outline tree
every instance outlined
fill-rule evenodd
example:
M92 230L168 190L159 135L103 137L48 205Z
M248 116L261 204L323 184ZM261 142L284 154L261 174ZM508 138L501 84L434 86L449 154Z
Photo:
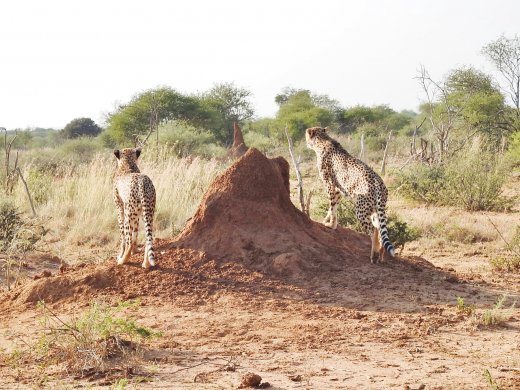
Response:
M507 117L508 110L505 104L504 97L489 75L482 72L471 67L463 67L454 70L449 74L446 81L447 97L449 105L460 113L460 120L457 127L464 128L469 133L476 131L480 132L497 143L501 141L504 135L512 130Z
M122 105L113 113L109 114L107 121L108 125L107 131L110 137L117 142L130 144L135 142L136 137L153 132L157 132L159 124L172 120L184 120L190 122L190 124L197 125L207 119L208 115L204 113L199 102L196 98L184 95L176 91L169 87L159 87L159 88L148 90L134 96L128 104Z
M219 140L223 143L230 144L233 138L233 122L242 122L253 117L254 110L249 99L252 95L249 90L235 86L234 83L222 83L214 85L207 93L202 95L201 100L207 115L213 116L210 126Z
M507 117L508 110L504 102L504 97L489 75L470 67L462 67L452 71L441 81L436 81L432 79L426 69L422 68L418 77L426 96L426 101L421 107L430 124L433 136L437 144L438 161L441 162L464 147L471 138L478 133L484 135L497 146L502 141L505 134L511 130Z
M496 67L505 80L507 93L511 99L516 110L517 116L520 116L520 39L516 34L514 38L508 38L503 35L496 40L491 42L482 48L482 52Z
M386 132L388 130L392 130L397 131L410 124L415 113L409 112L398 113L386 105L381 105L371 107L360 105L342 110L340 122L341 124L341 130L344 132L355 132L361 125L372 124L370 127L374 128L376 133Z
M97 125L92 119L88 118L76 118L67 124L62 131L63 136L70 139L84 136L89 137L94 137L101 133L102 128Z
M416 78L420 83L426 96L426 102L421 106L421 110L425 112L432 129L433 135L437 143L438 161L442 162L445 156L449 151L451 136L456 126L456 121L459 115L460 108L450 106L448 99L448 88L446 84L446 80L439 82L432 79L425 67L421 67L419 74Z
M308 90L302 89L298 90L286 88L282 94L277 95L275 100L280 106L277 115L277 119L282 129L286 124L291 138L297 140L302 138L306 128L314 126L328 126L334 121L335 115L331 110L319 105L325 103L328 105L334 101L323 95L314 95ZM283 138L283 133L278 135Z

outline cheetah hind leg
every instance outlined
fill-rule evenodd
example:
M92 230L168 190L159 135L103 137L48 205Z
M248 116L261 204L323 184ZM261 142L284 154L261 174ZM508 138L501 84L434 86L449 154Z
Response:
M132 248L132 227L130 224L130 220L128 216L127 217L128 213L125 213L124 230L124 244L125 242L124 249L125 247L123 254L117 258L117 264L120 265L124 264L127 261L131 254Z
M371 237L372 244L371 247L371 253L370 260L373 264L378 262L378 257L380 262L381 260L381 248L385 249L382 247L379 235L378 229L374 228Z
M138 234L139 224L139 220L137 220L132 230L131 245L131 255L138 253L137 244Z
M379 258L380 263L382 259L381 250L385 251L383 246L382 246L380 237L379 228L379 222L377 218L377 214L373 213L370 217L373 228L372 227L371 242L371 253L370 260L373 264L377 263Z

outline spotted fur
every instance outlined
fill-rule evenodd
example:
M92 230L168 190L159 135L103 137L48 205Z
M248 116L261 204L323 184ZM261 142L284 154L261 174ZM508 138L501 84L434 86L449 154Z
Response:
M385 249L393 258L395 254L394 248L388 237L386 214L385 211L388 194L387 188L380 176L364 163L350 155L341 145L327 134L328 128L313 127L306 130L306 138L307 146L316 152L318 169L320 176L327 188L330 205L323 224L333 229L337 228L337 208L342 194L349 197L354 201L356 215L365 233L371 236L372 246L370 257L372 263L377 262L376 257L379 251L379 261L383 260Z
M137 166L137 160L141 152L141 149L127 149L115 150L114 153L117 159L117 169L114 177L113 194L118 213L118 220L121 240L119 254L117 258L117 264L124 264L128 259L130 255L137 252L137 240L140 217L143 217L145 233L145 239L144 260L142 264L142 268L148 268L155 265L152 230L156 199L156 195L154 186L151 180L148 176L141 174Z

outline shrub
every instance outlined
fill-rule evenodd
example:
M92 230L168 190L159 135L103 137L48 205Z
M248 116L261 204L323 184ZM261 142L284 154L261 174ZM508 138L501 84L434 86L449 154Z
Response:
M505 301L507 297L504 295L498 299L493 308L485 311L482 315L482 324L485 326L498 326L502 325L512 317L516 302L513 302L509 308L504 308Z
M266 136L260 133L252 131L244 133L244 141L247 146L256 148L264 153L270 150L274 147L276 143L274 139Z
M431 204L457 206L469 211L492 210L498 211L509 210L512 206L513 200L502 196L502 187L507 179L507 165L504 160L496 156L492 153L474 145L473 147L448 161L443 165L436 165L430 166L422 164L412 166L406 171L398 175L396 182L397 191L409 199L425 202Z
M400 248L402 252L406 243L416 240L420 237L418 230L410 226L395 213L389 212L387 215L387 228L389 237L395 248ZM364 233L361 224L358 219L355 212L355 207L352 201L342 198L338 206L337 212L338 224L342 226L347 227L357 232ZM322 199L319 204L317 210L319 214L319 218L323 218L326 214L328 210L329 204L328 200Z
M17 232L22 226L22 220L16 208L11 202L3 201L0 205L0 249L3 253L9 248Z
M508 149L508 155L511 159L513 163L516 167L520 165L520 131L516 131L518 132L513 133L511 137Z
M170 122L159 127L159 137L160 143L172 149L178 157L185 157L193 155L209 158L221 156L225 154L225 149L218 144L214 135L208 131L196 128L188 124L181 122Z
M396 249L400 247L400 254L404 249L406 243L417 240L420 236L419 231L415 228L411 226L406 222L401 219L397 214L389 212L388 215L387 228L390 241L391 241Z
M68 158L76 162L87 162L92 160L96 154L102 150L101 140L85 137L80 138L72 139L65 142L59 147L58 152L63 158Z
M42 312L41 320L45 333L38 339L36 351L36 358L46 364L64 363L68 371L82 374L87 371L102 372L112 359L123 357L135 349L134 338L144 339L161 335L147 328L138 325L133 318L121 316L121 311L125 308L135 304L138 302L121 302L115 308L102 303L94 302L82 315L67 322L56 316L43 302L39 302L39 307Z
M520 270L520 226L517 226L514 234L510 242L506 242L507 244L507 251L508 253L504 256L499 256L491 259L490 264L493 270L498 271L506 271L510 272L513 271Z
M51 188L53 179L52 175L47 171L45 167L30 167L26 174L27 176L26 180L33 199L36 205L41 205L45 204L48 200L51 194Z
M444 166L430 166L422 164L417 164L397 175L395 184L397 192L410 199L423 202L430 204L443 204L443 195L445 192L446 183L445 182L445 170Z
M520 270L520 257L516 255L510 256L498 256L493 258L489 260L492 270L497 271L506 271L510 272Z
M446 172L447 192L448 197L447 202L453 202L454 205L463 207L468 211L491 210L502 210L510 208L512 205L511 200L507 199L502 196L502 188L507 179L507 167L505 163L493 153L480 149L476 146L473 147L453 160L448 164Z
M474 304L469 305L465 303L465 299L462 297L457 297L457 310L461 313L467 315L472 315L475 313L476 307Z
M355 213L355 208L353 202L343 197L338 205L337 212L337 220L339 225L346 227L358 232L363 232L362 226L359 222ZM319 219L323 219L327 213L329 206L329 201L325 198L321 198L316 209L316 217Z

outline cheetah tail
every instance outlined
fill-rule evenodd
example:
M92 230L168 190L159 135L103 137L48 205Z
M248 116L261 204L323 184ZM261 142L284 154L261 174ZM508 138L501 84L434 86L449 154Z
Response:
M149 265L153 267L155 264L155 259L153 245L153 237L152 232L156 198L155 197L155 189L150 179L146 175L140 183L139 190L141 199L145 234L145 247L144 249L146 254L145 259L148 259Z
M386 215L385 211L385 207L381 203L378 195L376 202L377 210L378 226L376 226L379 230L380 235L382 244L387 253L389 253L392 258L395 257L395 249L388 236L387 223Z

